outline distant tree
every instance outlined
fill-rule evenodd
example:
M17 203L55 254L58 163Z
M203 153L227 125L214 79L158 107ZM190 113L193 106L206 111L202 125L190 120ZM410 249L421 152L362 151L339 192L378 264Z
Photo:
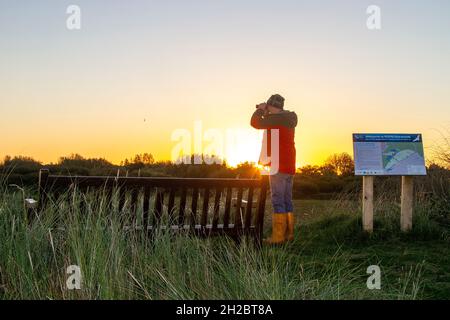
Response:
M331 169L336 175L343 176L349 176L353 174L354 170L354 162L352 158L349 154L344 152L345 153L335 154L331 155L325 162L325 166L329 168L326 169Z
M322 176L336 176L337 174L336 169L333 165L325 163L326 164L321 165L319 168L321 175Z
M143 167L145 166L154 164L155 162L153 155L150 153L145 153L141 154L137 154L133 157L130 159L125 159L125 160L121 162L124 166Z
M320 166L314 165L307 165L298 169L298 174L305 176L319 176L322 174Z
M431 149L434 159L438 164L450 170L450 128L449 128L443 132L440 133L440 138L436 141L435 142Z
M219 165L226 165L226 160L222 159L220 156L212 154L196 154L186 155L184 154L179 156L176 160L172 161L170 161L174 164L183 164L187 165L191 164L200 165L198 164Z
M81 155L77 154L72 154L68 156L61 156L58 161L58 164L64 165L70 162L83 161L85 160Z
M37 172L42 166L42 164L30 157L24 156L17 156L13 157L9 156L5 156L3 163L3 168L7 170L7 171L11 171L17 174L24 174L32 172Z
M16 163L28 163L39 164L41 163L35 160L31 157L26 156L22 156L20 155L13 158L11 156L7 155L8 156L5 156L3 164L6 165L10 165Z
M112 167L113 165L105 159L101 158L85 158L82 156L78 154L72 154L69 156L60 157L58 163L61 167L66 167L75 168L75 167L91 169L93 168L97 168Z
M240 163L237 166L235 170L234 170L238 177L241 178L254 178L258 177L260 173L258 168L254 165L256 164L247 161L246 162Z
M3 163L2 161L2 165L4 165L9 162L10 162L12 158L10 157L12 156L6 155L4 158Z
M149 153L145 153L141 155L143 156L141 157L144 164L154 164L155 161L153 155Z
M153 155L149 153L144 153L142 154L137 154L133 157L130 159L126 159L120 163L120 164L130 170L138 170L155 164L155 161Z

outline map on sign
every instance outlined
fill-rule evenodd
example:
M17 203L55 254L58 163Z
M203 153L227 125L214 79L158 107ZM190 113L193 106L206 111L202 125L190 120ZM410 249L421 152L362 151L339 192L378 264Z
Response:
M353 134L353 144L355 164L355 175L426 175L422 136L421 134Z

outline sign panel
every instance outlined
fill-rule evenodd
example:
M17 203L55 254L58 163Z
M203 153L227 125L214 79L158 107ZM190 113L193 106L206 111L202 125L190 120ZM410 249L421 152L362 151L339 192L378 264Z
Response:
M359 134L353 134L353 144L355 164L355 175L426 175L422 136L421 134Z

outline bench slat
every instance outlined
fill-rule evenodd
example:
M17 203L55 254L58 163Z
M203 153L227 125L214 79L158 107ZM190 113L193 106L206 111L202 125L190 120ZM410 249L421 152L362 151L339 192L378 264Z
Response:
M132 188L131 199L131 208L132 220L134 223L135 219L138 206L138 199L139 191L141 191L137 188L133 189Z
M150 187L145 187L144 190L143 203L143 226L146 231L149 224L149 217L150 201L151 191Z
M205 187L203 200L202 213L200 223L201 226L206 226L207 220L208 211L209 207L209 199L210 189Z
M162 216L162 212L164 200L164 191L159 188L157 188L156 191L154 209L154 216L153 225L159 225Z
M197 203L198 201L199 191L197 187L196 186L193 190L192 196L191 211L191 216L190 223L191 225L195 225L196 223Z
M234 222L236 228L241 228L242 226L242 215L241 217L242 211L242 205L243 189L239 187L238 192L236 202Z
M111 187L109 188L107 188L104 193L105 195L105 199L106 203L105 206L107 211L110 212L112 211L113 205L113 188Z
M121 186L119 190L119 212L122 212L124 210L126 194L126 188L125 186Z
M168 211L169 219L170 223L175 223L176 220L174 208L175 198L175 193L177 189L175 187L171 187L170 190L168 204Z
M244 227L247 232L248 230L251 225L252 212L253 204L253 189L254 188L250 187L248 192L246 208L245 217Z
M225 227L228 227L229 225L230 216L231 206L231 200L233 188L229 187L227 189L226 199L224 216L223 223Z
M216 188L216 192L214 202L213 218L212 227L213 230L216 230L218 225L219 218L220 202L223 189L223 188L218 187L220 188Z
M187 192L187 188L183 187L182 186L181 192L180 203L178 221L178 225L182 225L184 222L185 212L186 202Z

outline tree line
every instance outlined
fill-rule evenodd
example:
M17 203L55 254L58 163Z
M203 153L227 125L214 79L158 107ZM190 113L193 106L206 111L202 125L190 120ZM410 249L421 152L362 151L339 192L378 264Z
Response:
M225 160L222 164L176 164L169 161L156 161L151 153L143 153L122 161L119 165L114 164L103 158L86 158L78 154L60 157L56 163L44 164L30 157L20 156L6 156L0 165L0 182L22 186L36 186L38 178L38 173L41 168L48 168L52 174L75 175L84 175L93 176L97 175L128 176L189 177L202 178L259 178L259 169L252 163L246 162L234 167L228 166ZM327 199L338 193L346 192L351 193L359 193L361 186L361 178L354 176L354 163L352 157L346 153L332 154L322 165L308 165L298 168L294 178L294 185L293 192L295 198L312 198ZM433 164L428 167L428 172L445 172L448 176L449 170L439 165ZM203 155L192 155L192 157L207 157Z

